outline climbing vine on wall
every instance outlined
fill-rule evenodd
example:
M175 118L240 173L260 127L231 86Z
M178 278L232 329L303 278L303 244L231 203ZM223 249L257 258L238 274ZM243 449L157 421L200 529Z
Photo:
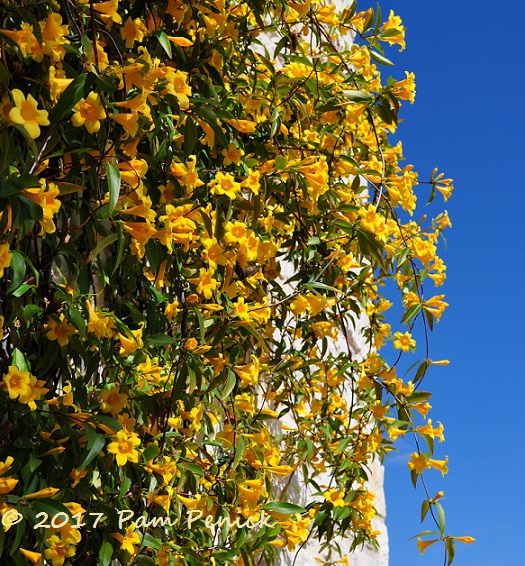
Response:
M428 419L430 393L421 391L422 378L433 365L427 346L409 377L396 375L397 363L380 355L385 342L404 353L416 350L411 328L419 321L430 331L448 305L436 288L445 280L445 267L436 250L450 219L445 211L429 222L417 218L417 199L449 198L452 183L436 170L424 184L410 165L403 165L402 146L389 143L403 104L415 101L414 74L392 78L385 48L404 47L404 28L398 15L383 18L379 8L360 11L355 4L339 12L328 1L147 0L45 0L37 2L3 0L0 6L0 494L2 564L136 564L143 565L258 564L275 562L279 548L294 552L311 536L329 545L335 535L352 534L355 550L376 540L374 496L365 486L371 461L387 457L398 437L413 433L418 442L408 465L414 484L429 467L447 472L447 460L434 458L434 439L443 440L443 426ZM445 535L444 513L438 499L427 493L422 512L436 519L437 537L417 543L421 549L441 539L451 562L455 541L472 539ZM304 508L290 502L288 485L300 473L315 495ZM394 281L404 312L402 322L387 317L391 302L381 293L386 280ZM362 331L368 352L358 359L348 339L344 350L331 348L335 340Z

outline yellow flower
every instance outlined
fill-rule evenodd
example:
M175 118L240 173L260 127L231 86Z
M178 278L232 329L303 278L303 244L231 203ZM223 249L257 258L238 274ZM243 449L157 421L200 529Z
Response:
M59 210L61 206L61 201L57 198L59 194L59 187L54 183L47 183L45 179L40 181L40 188L31 188L23 190L23 195L31 200L41 207L43 216L42 220L40 221L42 230L40 236L44 232L51 234L55 232L56 228L54 222L53 217Z
M326 500L333 504L334 507L345 507L344 495L344 491L338 491L334 488L329 489L331 490L326 491L323 495Z
M46 540L46 546L49 546L44 552L44 556L46 559L51 561L52 566L62 566L66 558L74 556L76 550L74 545L69 543L67 541L60 539L57 535L53 535Z
M172 94L177 98L180 108L183 110L189 107L189 97L192 93L191 88L189 84L187 84L188 78L188 73L178 70L174 72L172 71L165 73L165 80L167 83L167 88L162 93L163 95L168 94Z
M259 195L260 183L260 175L259 171L255 171L251 169L248 169L248 174L242 183L241 183L243 187L250 189L255 195Z
M394 335L394 343L393 345L395 349L400 349L404 352L408 352L416 346L416 342L412 338L409 332L403 333L397 331Z
M442 475L443 476L448 473L448 469L447 465L448 461L448 456L443 460L437 460L429 458L428 461L428 466L438 470L441 471Z
M451 537L452 539L463 543L470 544L474 542L475 542L476 539L470 536L463 536L461 537Z
M243 394L235 396L234 403L235 408L247 413L252 414L255 412L255 405L253 396L247 393L243 393Z
M9 470L14 461L14 457L8 456L4 462L0 461L0 476L6 474Z
M94 310L89 300L85 302L89 313L89 320L87 324L87 331L96 334L100 338L111 338L114 333L114 323L112 319L98 307Z
M252 231L247 229L246 223L237 221L233 222L228 221L225 226L225 230L224 241L227 243L235 243L242 244L246 242Z
M24 499L28 499L47 498L52 497L57 494L60 490L59 488L47 487L28 495L24 495Z
M381 39L391 44L400 44L400 52L406 47L405 42L405 34L406 28L401 25L402 21L400 17L394 14L393 10L391 10L388 19L379 30L383 31L392 30L391 34L395 31L398 32L394 35L383 38ZM379 34L380 39L382 34Z
M9 250L9 243L0 244L0 277L2 277L4 273L4 269L8 268L10 265L12 254Z
M251 509L256 507L260 497L266 497L267 493L264 486L264 480L260 477L259 479L245 480L238 484L239 496L240 502L242 506Z
M119 113L118 115L114 114L111 115L111 118L121 125L128 136L133 137L137 132L139 127L138 124L138 113L136 110L132 110L131 113Z
M45 54L49 54L52 60L55 62L61 61L67 53L62 45L71 43L65 38L69 33L69 29L67 25L62 25L63 20L61 15L56 13L50 13L45 21L46 22L39 22L42 29L42 50Z
M232 163L239 166L241 158L244 154L243 150L238 148L234 143L229 143L228 148L222 150L221 154L225 156L223 162L226 167Z
M30 393L30 372L26 371L20 372L17 366L9 366L8 373L3 375L4 386L6 386L8 391L9 396L11 399L15 399L21 395L26 395Z
M423 301L422 305L424 310L430 313L435 317L438 323L444 311L449 305L442 300L446 295L439 295L433 297L429 300Z
M427 541L423 541L420 537L418 537L417 548L419 549L421 554L423 554L428 547L435 543L439 541L439 539L432 539Z
M86 99L82 98L74 107L75 112L71 118L73 125L77 127L85 126L89 133L95 133L99 131L100 127L100 120L106 118L106 113L102 104L100 97L98 93L91 92Z
M214 269L210 268L211 269L200 268L199 277L188 279L189 282L197 286L197 293L203 294L206 299L210 299L216 289L220 286L220 282L213 278L214 273Z
M212 194L220 195L224 195L228 196L231 200L235 200L237 194L241 188L240 183L235 182L234 178L231 174L227 173L218 172L210 185L210 190Z
M165 308L164 313L167 318L170 322L172 322L180 311L179 306L179 302L176 300L171 303L167 304Z
M9 120L24 127L31 138L36 139L41 135L40 126L46 126L50 125L47 110L37 110L38 103L31 94L27 95L27 99L19 89L13 89L11 93L15 106L9 111Z
M122 40L125 40L125 46L128 48L132 48L135 42L136 41L141 42L147 30L143 22L138 18L132 20L130 16L128 18L120 30Z
M75 328L69 325L63 314L60 314L58 323L55 318L48 318L48 322L43 326L46 331L46 337L52 341L57 340L61 347L69 343L69 336L79 333Z
M390 427L388 430L388 434L393 443L394 442L395 442L399 436L403 436L409 431L401 429L400 429L396 427Z
M35 61L40 62L43 60L43 52L33 32L33 26L26 22L24 22L20 31L1 29L2 34L10 38L17 43L23 57L32 57Z
M70 473L70 477L74 480L71 486L72 488L76 487L82 478L86 476L87 472L87 469L85 469L80 471L79 472L77 468L73 468Z
M242 320L246 320L251 321L252 319L248 307L245 303L244 297L239 297L234 305L233 314L237 316Z
M229 123L232 126L237 130L242 133L252 133L256 131L256 123L252 121L243 119L225 119L225 122ZM223 156L225 151L223 150Z
M415 97L416 92L415 77L414 73L410 73L405 71L406 78L402 80L397 82L393 89L393 93L401 100L407 100L411 102L409 103L414 103Z
M198 343L196 339L192 337L191 337L187 339L184 345L184 348L189 351L193 350L198 347Z
M415 452L411 456L411 461L408 462L407 465L410 470L415 470L417 474L421 474L426 469L430 468L430 465L428 461L428 457L423 454L419 454Z
M110 443L107 448L108 453L116 454L117 465L124 466L128 460L131 462L138 462L140 454L135 448L140 445L140 440L136 433L129 433L124 430L122 430L116 433L116 440Z
M142 332L144 327L144 323L141 323L140 328L136 330L131 330L132 337L118 333L121 342L121 346L119 352L121 356L127 356L134 352L138 349L143 347Z
M31 551L21 548L20 547L20 552L29 560L36 566L40 566L41 565L43 560L42 555L41 553Z
M0 478L0 495L3 495L8 493L17 485L18 481L18 479L14 478Z
M182 47L190 47L194 42L186 38L178 36L167 36L169 40L170 41Z
M104 20L107 21L112 20L113 22L121 24L122 20L121 16L117 13L118 5L118 0L109 0L104 2L98 3L93 5L93 9L101 14Z
M111 412L112 416L116 416L128 405L127 397L124 393L120 393L118 386L115 385L110 388L110 390L104 389L99 392L99 397L101 401L101 409L105 412Z
M141 538L139 534L135 532L135 523L131 523L126 529L125 534L115 533L111 534L111 536L120 542L122 550L129 552L133 556L136 552L138 548L134 545L140 543Z

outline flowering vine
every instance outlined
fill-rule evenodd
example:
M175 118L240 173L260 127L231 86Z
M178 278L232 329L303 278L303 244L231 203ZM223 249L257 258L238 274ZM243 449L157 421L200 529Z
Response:
M444 440L443 426L427 418L430 394L418 389L426 372L435 365L427 350L408 381L380 352L388 341L403 354L418 351L411 330L418 319L429 332L447 307L444 295L428 290L443 284L447 269L437 254L439 240L450 222L446 211L430 222L415 220L417 200L426 194L412 165L403 165L402 146L390 144L402 103L415 101L414 74L384 78L386 45L404 46L404 26L393 12L384 23L380 8L358 11L356 2L340 12L328 1L155 0L147 1L47 0L37 3L8 0L0 4L0 435L0 554L4 564L94 564L187 565L275 563L280 548L294 553L312 536L327 544L324 563L345 559L331 542L339 533L353 536L352 549L376 542L374 495L366 486L368 465L392 451L397 438L410 433L423 440L407 464L414 483L430 468L447 472L447 459L434 458L434 439ZM452 563L455 541L472 542L472 538L446 536L443 507L427 493L422 512L435 518L439 536L417 544L421 550L441 539ZM393 330L383 283L394 280L405 315ZM288 485L299 475L314 494L305 507L289 502ZM449 198L453 182L434 169L428 195ZM366 348L359 356L348 336L360 332ZM346 336L344 349L334 345Z

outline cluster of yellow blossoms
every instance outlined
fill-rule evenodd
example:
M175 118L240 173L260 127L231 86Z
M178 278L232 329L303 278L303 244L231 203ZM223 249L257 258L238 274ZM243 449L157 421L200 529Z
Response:
M439 240L450 221L445 211L428 225L414 221L421 183L411 165L402 166L402 146L389 144L403 101L415 101L414 75L383 81L380 65L388 65L384 45L404 46L404 26L393 12L384 23L378 9L357 10L355 3L339 12L329 1L158 0L147 2L68 0L37 3L3 2L0 52L0 416L7 457L0 464L0 514L25 518L16 529L6 526L0 556L11 547L32 563L75 564L88 560L190 565L274 563L279 547L295 553L311 535L329 544L337 529L350 530L353 549L365 542L376 543L374 496L364 484L368 464L392 451L395 440L411 431L429 442L429 452L414 452L408 465L414 478L431 467L445 473L447 461L433 458L433 439L443 440L443 426L426 421L430 395L415 388L434 361L423 359L412 382L401 379L378 350L388 344L403 353L416 351L414 323L421 316L430 330L446 308L445 295L423 295L422 282L443 285L447 269L437 254ZM381 294L387 277L396 282L408 331L393 330L385 315L392 304ZM290 483L299 475L318 491L303 508L288 501ZM449 197L453 184L435 169L429 178L430 193ZM63 516L64 524L36 530L39 512ZM364 340L360 355L349 335L352 330ZM86 518L95 513L105 517L94 525ZM125 524L119 511L136 514Z

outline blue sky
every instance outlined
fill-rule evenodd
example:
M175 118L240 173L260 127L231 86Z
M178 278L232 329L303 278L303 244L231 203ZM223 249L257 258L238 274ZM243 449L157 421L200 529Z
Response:
M451 365L435 369L427 375L423 389L433 391L431 418L444 422L446 442L436 448L439 456L449 455L449 474L443 479L437 470L426 474L431 495L443 488L448 534L474 536L478 541L471 545L457 544L456 566L523 566L524 503L522 480L525 476L523 425L525 390L525 372L522 360L525 349L523 284L525 273L523 199L525 110L523 103L525 88L525 4L516 0L499 2L455 0L432 2L417 0L380 0L385 18L392 8L407 28L407 50L398 54L398 47L386 48L386 55L396 62L394 69L384 68L384 74L402 78L406 69L416 74L417 94L414 106L404 103L401 113L404 122L398 129L406 158L425 180L436 165L456 182L453 197L439 208L448 209L454 227L447 234L447 249L440 252L448 268L448 282L437 291L444 292L450 306L431 336L431 359L449 358ZM397 442L399 452L386 463L387 524L390 538L390 566L443 565L443 548L431 547L422 557L410 537L420 531L419 514L423 491L412 489L406 464L414 445L408 438ZM360 0L358 7L370 4Z

